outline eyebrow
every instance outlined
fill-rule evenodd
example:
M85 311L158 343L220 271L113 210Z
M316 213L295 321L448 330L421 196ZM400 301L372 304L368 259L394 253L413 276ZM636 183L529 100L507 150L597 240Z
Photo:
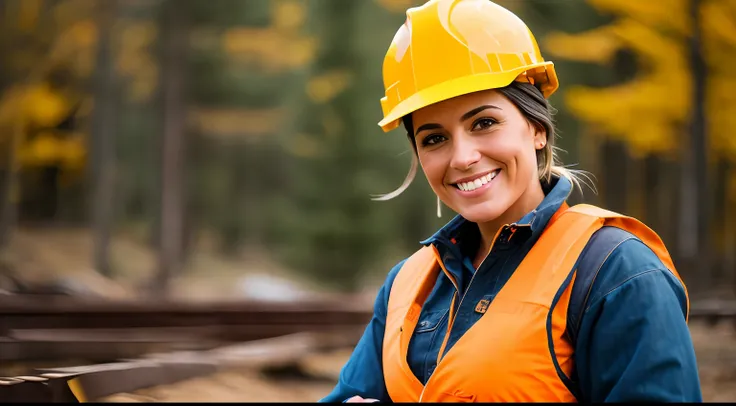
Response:
M463 115L460 120L462 122L467 120L481 112L487 109L493 109L502 110L501 108L494 105L482 105L471 110L464 114ZM439 124L433 123L429 123L421 126L416 130L415 134L421 133L421 131L437 129L441 129L443 127Z

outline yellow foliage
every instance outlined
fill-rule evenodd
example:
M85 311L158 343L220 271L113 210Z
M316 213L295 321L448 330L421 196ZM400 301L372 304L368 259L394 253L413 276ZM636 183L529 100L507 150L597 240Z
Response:
M51 50L48 57L50 63L67 63L80 77L86 77L90 75L94 69L95 55L98 34L97 28L92 20L81 20L70 24L69 28L62 31L52 46Z
M272 15L274 28L284 31L295 31L302 27L306 18L306 7L303 0L272 0Z
M15 122L23 117L22 108L22 102L24 95L24 87L20 85L16 85L9 88L5 91L0 99L0 127L12 127ZM6 138L5 131L0 135L0 139Z
M71 107L71 103L62 95L51 90L47 84L41 84L27 88L20 100L22 108L22 113L26 122L35 127L51 127L56 125L69 115Z
M302 67L311 62L316 55L317 43L313 37L292 35L286 34L272 27L262 29L241 27L228 30L222 35L222 46L226 53L235 60L239 62L259 62L268 70L277 71Z
M73 137L69 137L61 141L60 146L61 147L60 156L61 166L66 169L79 170L83 169L85 163L87 151L86 143L84 138L80 136L75 136Z
M670 29L681 35L688 35L690 30L688 10L688 4L690 0L672 0L652 1L630 0L588 0L586 1L598 10L604 12L609 12L616 15L628 17L648 26L654 26L659 28Z
M622 18L609 25L584 34L557 36L558 42L552 41L551 53L562 58L605 63L616 46L633 50L640 58L639 62L644 71L638 78L628 83L611 88L599 89L573 87L565 95L566 103L574 114L609 133L613 137L627 142L633 154L641 156L651 153L666 153L676 148L680 133L688 118L691 85L684 44L676 38L665 36L637 21L630 18ZM609 48L596 55L591 50L595 48L597 43L608 44Z
M617 43L637 54L642 71L636 79L628 83L607 89L592 89L575 86L565 93L565 101L573 113L615 138L625 141L633 154L661 153L672 152L687 130L692 108L691 92L692 82L687 52L689 27L688 2L684 0L668 0L666 8L659 2L648 2L636 0L587 0L597 9L623 16L611 24L579 35L555 34L548 39L549 52L561 58L602 63L606 62L609 51L605 44ZM727 156L736 161L736 140L731 130L736 127L736 83L733 72L736 61L736 2L728 0L705 0L701 12L705 58L709 69L706 98L710 147L716 155ZM596 52L596 46L605 48Z
M676 151L682 136L686 131L691 109L692 80L690 73L686 35L690 31L687 9L688 3L684 0L670 0L665 7L659 2L645 2L637 0L587 0L599 10L622 16L611 24L580 34L556 34L547 40L551 54L561 58L603 64L609 62L611 55L618 47L634 51L641 72L633 81L610 88L598 89L574 87L565 93L565 101L573 113L613 137L625 142L633 155L642 156L652 153L668 153Z
M299 133L287 140L282 140L282 146L289 154L303 158L315 158L320 157L323 151L322 144L317 137Z
M733 1L713 0L704 3L701 14L703 21L707 22L703 27L704 37L709 40L705 43L709 45L720 42L726 46L736 47L736 6ZM716 57L717 52L713 52L711 56Z
M65 0L57 3L53 9L54 19L57 26L62 27L66 27L83 18L91 18L99 3L99 0Z
M322 74L312 78L307 82L306 89L308 95L313 102L320 104L326 103L331 100L350 85L352 81L352 77L351 73L343 69L337 69Z
M623 18L611 26L613 33L640 57L644 68L648 69L659 70L658 73L670 76L675 73L678 79L686 75L689 69L686 44L681 37L666 36L652 28L632 19ZM680 83L671 78L670 83Z
M34 166L39 165L52 164L56 162L59 149L57 138L50 132L46 132L39 134L30 141L23 144L19 152L19 160L23 166Z
M684 124L686 112L680 111L679 116L661 114L663 110L675 110L668 106L674 98L669 98L668 87L662 87L661 81L641 79L619 86L601 89L592 89L584 87L573 87L565 94L565 101L572 112L607 133L612 137L627 142L633 155L643 156L649 153L662 153L670 151L677 147L679 138L678 131Z
M18 24L21 29L27 32L29 32L36 28L41 8L42 0L20 0L19 2L20 10L18 18Z
M50 165L59 165L67 169L72 169L77 170L83 167L86 154L86 148L83 140L79 135L66 138L61 138L51 131L47 131L38 134L31 140L21 145L18 154L19 163L24 167L28 167Z
M130 50L141 50L153 44L157 36L157 28L154 22L150 21L135 21L127 24L122 28L120 42L122 48Z
M199 131L211 136L221 138L241 138L267 135L276 132L286 113L281 109L265 109L257 110L236 108L226 109L198 108L192 110L188 115L192 125Z
M706 106L708 114L708 124L711 148L719 155L732 158L736 162L736 138L733 133L733 129L736 128L736 79L729 76L717 76L709 80L708 84L707 101Z
M300 68L307 65L314 59L317 49L317 41L313 37L300 35L299 31L303 26L307 16L307 12L305 0L271 0L271 25L265 28L245 27L232 28L223 33L220 40L223 50L231 57L234 62L241 64L256 63L266 70L276 73L286 70ZM206 45L208 36L204 33L197 33L196 40L199 46Z
M614 34L612 27L608 26L604 26L599 28L591 30L581 34L573 35L561 32L551 32L543 41L545 47L551 55L570 60L582 62L589 62L601 64L609 63L615 52L622 47L622 40Z
M97 28L92 20L88 20L75 23L68 31L69 39L75 42L80 48L90 48L97 44Z
M146 101L152 97L158 85L159 66L154 60L149 48L153 45L158 34L156 25L149 21L133 21L124 25L121 30L120 50L116 56L116 64L117 70L121 75L129 80L129 85L125 88L129 101L138 102Z

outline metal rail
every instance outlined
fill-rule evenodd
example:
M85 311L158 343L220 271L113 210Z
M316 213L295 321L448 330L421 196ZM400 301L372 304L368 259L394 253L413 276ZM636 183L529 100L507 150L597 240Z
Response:
M151 351L182 350L203 350L227 343L242 342L302 332L327 332L349 328L362 330L371 318L373 310L365 303L358 303L352 298L338 298L287 303L278 303L257 301L187 302L153 301L112 301L60 298L40 300L36 297L15 296L0 299L0 362L17 361L46 361L79 358L94 362L104 362L118 358L133 357ZM690 319L711 324L732 320L736 323L736 301L698 301L691 304Z
M302 332L325 332L348 329L363 329L372 316L371 308L344 300L303 301L298 303L279 303L252 301L239 301L198 303L153 301L111 301L68 299L43 300L15 297L0 301L0 362L80 358L95 362L101 362L122 357L132 357L146 352L176 349L202 350L227 343L242 342Z
M691 304L689 315L690 320L702 321L712 325L722 322L727 322L732 321L736 327L736 300L700 300Z

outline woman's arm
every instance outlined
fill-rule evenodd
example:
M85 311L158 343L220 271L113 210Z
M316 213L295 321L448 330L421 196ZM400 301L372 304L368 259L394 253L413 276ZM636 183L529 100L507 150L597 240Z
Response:
M400 261L389 273L384 284L380 289L375 300L373 316L347 363L342 369L337 384L330 394L329 394L319 402L343 402L357 395L363 398L377 399L384 402L390 402L383 377L382 362L382 350L389 294L394 280L405 261Z
M686 321L686 296L682 284L662 263L650 249L639 240L628 240L615 249L601 269L595 282L582 321L576 349L576 364L583 400L589 402L702 402L702 397L694 348Z

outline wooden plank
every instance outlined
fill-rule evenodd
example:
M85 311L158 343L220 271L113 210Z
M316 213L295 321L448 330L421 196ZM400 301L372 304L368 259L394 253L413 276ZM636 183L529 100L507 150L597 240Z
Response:
M290 336L269 339L228 346L208 351L196 352L178 352L149 355L143 363L132 361L81 372L69 381L70 387L80 401L92 401L121 392L131 392L149 387L173 383L193 377L210 375L220 369L237 366L241 367L258 368L292 362L304 354L321 345L318 335L301 333Z
M15 401L62 399L72 396L80 401L92 401L123 392L131 392L150 387L175 383L190 378L210 375L218 371L235 367L245 367L251 369L259 369L286 366L296 363L306 355L332 348L354 345L360 335L357 330L343 332L338 334L308 332L226 346L204 351L182 351L151 354L142 358L103 364L70 367L37 369L40 375L0 378L0 399L5 399L6 395ZM32 394L27 389L34 384L45 385L45 390ZM2 388L23 386L11 393Z
M736 300L702 300L695 303L691 304L690 313L690 317L702 318L719 317L732 317L736 318Z
M42 329L12 329L7 333L10 339L22 341L34 341L50 343L55 342L92 342L96 343L115 342L166 342L197 341L210 336L216 336L220 326L210 326L206 327L154 327L114 328L88 328L66 329L62 328Z

